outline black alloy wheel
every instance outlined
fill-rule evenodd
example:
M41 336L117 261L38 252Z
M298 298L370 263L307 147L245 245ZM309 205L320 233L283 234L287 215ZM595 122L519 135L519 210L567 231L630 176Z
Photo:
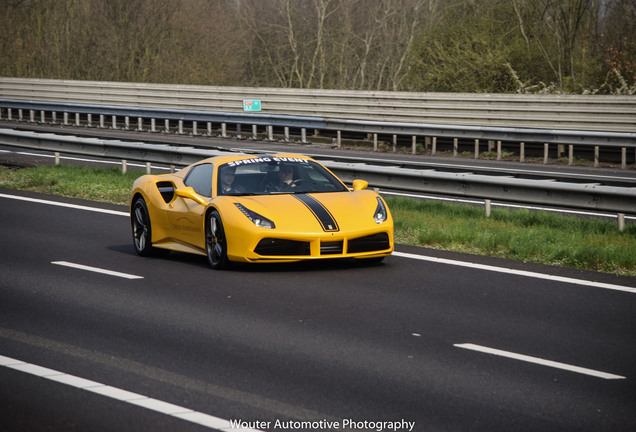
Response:
M206 237L205 242L207 255L209 264L216 270L227 269L230 263L227 257L227 242L221 218L219 214L215 209L208 214L206 222Z

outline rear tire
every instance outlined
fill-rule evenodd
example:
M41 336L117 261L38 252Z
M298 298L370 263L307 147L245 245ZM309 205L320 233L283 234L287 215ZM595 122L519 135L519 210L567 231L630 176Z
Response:
M215 209L208 214L206 219L205 236L205 242L207 255L210 266L216 270L228 269L230 262L227 256L227 241L220 215Z

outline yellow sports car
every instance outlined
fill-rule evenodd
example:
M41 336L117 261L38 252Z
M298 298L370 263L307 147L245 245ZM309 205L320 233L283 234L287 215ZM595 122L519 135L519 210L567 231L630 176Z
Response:
M139 255L147 256L163 249L205 255L213 269L223 269L233 262L287 262L319 259L352 258L380 261L393 252L393 220L385 201L362 180L354 180L352 191L324 166L309 157L293 154L255 155L234 154L205 159L173 174L145 175L134 181L130 204L130 215L134 247Z

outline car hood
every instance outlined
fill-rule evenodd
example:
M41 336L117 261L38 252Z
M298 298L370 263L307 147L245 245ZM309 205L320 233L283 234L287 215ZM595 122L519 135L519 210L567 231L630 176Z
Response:
M322 232L335 232L362 228L368 225L375 225L373 214L378 204L377 195L374 191L366 190L365 191L304 194L290 194L255 196L235 197L235 201L249 209L273 221L278 229L291 232L305 232L309 231Z

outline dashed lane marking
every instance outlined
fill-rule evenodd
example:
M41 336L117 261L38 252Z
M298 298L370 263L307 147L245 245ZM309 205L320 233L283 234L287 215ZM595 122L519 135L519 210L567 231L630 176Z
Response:
M468 343L456 344L453 346L460 348L476 351L484 353L508 358L555 368L592 376L605 379L624 379L627 377L599 371L567 364L525 355L501 350Z
M0 355L0 365L9 368L79 389L89 391L116 400L141 407L170 416L174 417L218 431L240 430L247 432L263 432L256 429L241 428L227 420L152 398L143 395L82 378L51 369Z

